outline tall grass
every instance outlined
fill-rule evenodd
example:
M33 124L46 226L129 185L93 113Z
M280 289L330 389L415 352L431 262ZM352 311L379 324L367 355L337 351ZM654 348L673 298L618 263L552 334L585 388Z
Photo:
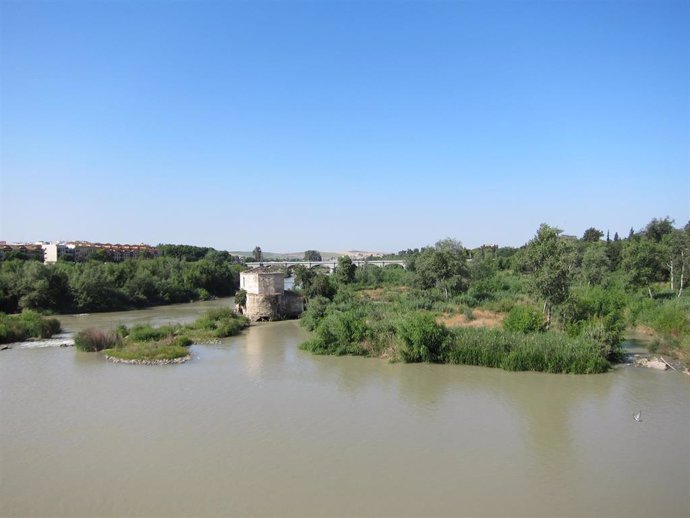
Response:
M60 322L54 318L45 317L34 311L26 310L19 315L7 315L0 313L0 343L8 343L26 340L29 338L49 338L61 330Z
M88 328L76 334L74 340L76 348L81 351L88 352L95 352L120 346L121 344L121 338L115 331L103 331L91 328Z
M484 329L461 328L451 331L452 338L446 349L445 363L477 365L500 368L513 371L538 371L542 372L586 374L606 372L610 366L597 343L580 338L572 338L562 334L550 333L536 333L530 334L506 332Z
M128 336L132 341L155 341L160 340L166 337L172 336L177 332L179 328L171 326L166 326L154 327L150 325L138 325L129 329Z

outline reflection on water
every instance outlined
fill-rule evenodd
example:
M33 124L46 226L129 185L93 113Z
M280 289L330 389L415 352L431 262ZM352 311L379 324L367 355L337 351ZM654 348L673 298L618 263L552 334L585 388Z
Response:
M365 358L313 356L297 349L308 334L293 321L255 325L241 335L212 346L193 346L194 360L184 365L159 367L110 364L97 355L66 349L15 350L0 352L0 455L0 516L52 515L87 516L102 515L195 516L260 515L313 516L337 515L400 516L686 516L690 514L690 377L624 366L606 375L580 376L513 373L476 367L396 364ZM210 304L151 309L145 316L139 312L68 318L65 327L73 331L83 326L141 322L147 317L159 322L192 320ZM645 422L636 424L631 414L642 409Z

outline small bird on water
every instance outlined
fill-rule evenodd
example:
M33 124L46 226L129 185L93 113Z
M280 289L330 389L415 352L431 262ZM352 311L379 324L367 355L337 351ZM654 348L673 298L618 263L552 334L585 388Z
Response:
M639 411L633 415L635 421L637 422L641 422L641 411Z

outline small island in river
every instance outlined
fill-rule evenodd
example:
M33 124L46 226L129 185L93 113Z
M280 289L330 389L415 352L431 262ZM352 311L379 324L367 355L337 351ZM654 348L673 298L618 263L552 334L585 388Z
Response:
M228 308L221 308L208 312L190 325L171 325L156 327L149 325L139 325L128 328L124 325L108 331L91 328L79 332L75 337L75 347L79 350L87 352L103 351L107 359L116 363L158 365L183 363L192 358L187 348L195 343L211 343L221 338L235 335L248 326L250 321L245 317L238 315Z

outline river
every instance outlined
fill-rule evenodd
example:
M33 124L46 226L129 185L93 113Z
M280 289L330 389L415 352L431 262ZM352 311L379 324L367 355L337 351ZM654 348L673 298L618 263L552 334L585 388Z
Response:
M314 356L297 348L308 335L295 321L259 324L215 346L192 346L193 361L172 366L134 366L109 363L99 354L78 352L73 348L18 348L0 352L0 516L636 516L673 517L690 516L690 376L621 365L608 374L584 376L517 373L467 366L391 364L377 359ZM60 317L68 333L90 326L111 327L117 324L188 322L210 307L229 304L229 299L127 312ZM631 416L641 409L641 423Z

